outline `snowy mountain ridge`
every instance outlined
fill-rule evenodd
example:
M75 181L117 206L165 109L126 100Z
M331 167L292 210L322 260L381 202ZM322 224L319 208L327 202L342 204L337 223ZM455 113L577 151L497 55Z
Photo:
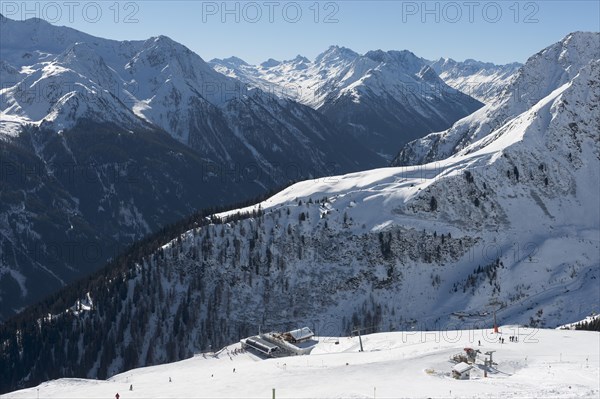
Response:
M219 73L239 79L253 87L261 88L264 92L271 92L281 96L293 99L317 109L325 102L326 98L335 87L348 85L355 82L357 77L352 70L352 64L360 55L345 47L331 46L328 50L317 57L314 63L299 55L295 59L281 62L273 60L267 61L258 66L251 65L236 57L231 57L223 60L214 59L209 62Z
M529 58L525 65L521 67L510 84L494 101L454 124L450 129L425 136L406 145L400 152L392 164L397 165L412 165L430 162L446 158L485 136L521 113L526 111L550 93L571 80L589 61L600 59L600 49L597 44L600 39L600 32L574 32L559 42L550 46Z
M216 70L226 75L239 79L253 87L258 87L267 92L274 92L281 96L291 98L317 109L321 108L328 101L335 101L345 95L351 95L358 100L361 92L368 89L379 92L388 91L396 99L406 96L406 92L419 90L415 87L398 85L397 81L414 86L418 84L427 85L427 81L420 81L421 73L430 62L415 55L409 51L390 51L374 50L361 55L348 48L332 45L312 61L300 55L292 60L278 61L271 59L259 65L251 65L236 57L224 59L214 59L209 62ZM388 72L374 80L372 75L381 75L383 71ZM445 87L438 87L437 91L444 91ZM431 93L437 92L431 87ZM421 88L424 93L428 90Z
M0 24L3 87L0 93L0 121L3 133L17 136L20 126L29 125L56 131L71 129L84 118L100 123L111 123L130 130L153 128L163 130L179 141L189 146L210 161L224 164L234 162L241 164L255 163L263 175L273 175L284 158L281 153L299 154L288 161L311 171L325 170L327 165L337 165L344 170L356 169L360 166L382 164L382 160L374 154L360 150L358 143L351 138L345 141L347 148L333 150L332 145L344 134L343 127L337 128L318 112L292 101L284 101L270 94L255 90L249 91L244 83L218 73L191 50L165 36L154 37L143 41L117 41L98 38L64 27L55 27L41 20L13 21L3 17ZM271 128L259 131L260 125L267 125ZM29 38L23 42L20 37Z
M501 65L469 59L461 62L448 58L441 58L436 61L428 61L418 57L409 51L390 51L374 50L361 55L347 48L331 45L328 50L318 55L312 62L301 55L292 60L280 61L271 59L259 65L251 65L235 56L225 59L214 59L209 62L217 71L245 82L251 87L259 87L264 91L274 93L279 96L291 98L317 109L323 106L326 101L334 101L336 97L329 97L332 90L337 90L337 98L354 85L374 84L363 80L357 83L357 79L362 79L373 70L381 68L382 64L394 64L400 74L405 73L417 75L429 64L442 81L437 90L444 90L443 86L447 85L466 94L486 104L495 98L509 83L522 64L516 63ZM360 67L349 67L360 59L364 59Z
M364 145L387 159L391 159L390 147L399 147L413 138L436 130L479 108L481 103L444 83L430 67L427 61L408 51L369 51L363 56L345 47L332 46L311 61L301 55L292 60L280 62L272 60L257 66L248 64L236 58L222 60L214 59L210 63L217 71L227 76L239 79L248 85L279 96L293 99L320 111L338 124L349 125L354 136L359 138Z
M450 86L463 92L475 98L485 104L490 103L508 86L522 64L518 63L512 63L504 65L496 65L492 63L477 61L472 59L468 59L462 62L458 62L450 58L442 58L431 63L431 67L436 71L442 80Z

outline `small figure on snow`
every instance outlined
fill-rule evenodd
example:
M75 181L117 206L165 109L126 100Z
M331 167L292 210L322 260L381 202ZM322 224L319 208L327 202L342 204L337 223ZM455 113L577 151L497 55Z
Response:
M236 371L235 367L234 369L233 367L233 373L237 372Z
M119 393L116 393L115 398L118 399L119 399L120 396Z
M478 340L478 346L481 346L481 342L482 341Z
M172 380L170 376L169 378L169 382L172 382Z
M130 389L128 390L133 391L133 386L131 383L130 388Z

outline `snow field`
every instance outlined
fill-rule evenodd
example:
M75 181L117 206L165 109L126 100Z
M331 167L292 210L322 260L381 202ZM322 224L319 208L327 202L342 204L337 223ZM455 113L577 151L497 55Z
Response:
M311 355L263 360L250 353L234 353L240 344L231 345L214 356L204 354L176 363L133 370L116 376L106 381L67 379L47 382L37 387L11 393L1 398L34 398L38 393L45 398L112 398L118 392L121 398L270 398L275 387L277 398L317 398L478 397L501 397L506 398L529 397L584 397L593 398L599 395L599 334L595 332L562 330L541 330L512 326L502 326L498 335L491 330L419 331L381 333L362 336L364 352L359 352L359 337L321 337ZM463 351L464 346L484 351L494 350L494 361L499 364L488 371L488 377L484 377L483 357L479 355L470 380L462 381L452 379L449 373L453 364L448 359L453 355ZM511 335L519 336L519 343L508 342ZM504 343L499 343L498 337L504 337Z

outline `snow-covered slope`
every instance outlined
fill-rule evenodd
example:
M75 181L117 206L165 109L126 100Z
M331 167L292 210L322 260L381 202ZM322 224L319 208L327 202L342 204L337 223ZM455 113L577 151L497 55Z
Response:
M600 59L600 32L575 32L563 39L529 58L525 65L520 69L510 84L498 98L472 114L457 122L448 130L431 134L408 144L400 152L392 165L416 165L446 158L494 131L513 118L528 110L542 99L571 80L585 66L592 60Z
M257 87L281 97L297 100L318 110L340 124L349 124L365 146L388 158L395 154L389 153L390 147L404 143L445 126L450 126L453 122L479 108L481 104L472 98L446 85L429 66L427 61L408 51L371 51L362 55L344 47L332 46L313 61L300 56L292 60L281 62L270 60L258 66L250 65L235 57L222 60L217 59L210 61L214 68L222 74L242 80L251 87Z
M582 328L594 323L598 324L600 321L600 315L594 313L582 320L576 322L570 323L558 327L555 329L564 330L589 330L589 328Z
M359 352L359 337L319 337L319 342L310 355L263 360L248 352L241 352L240 344L230 345L217 354L210 353L172 364L138 369L114 376L106 381L75 379L61 379L43 383L36 387L3 395L7 399L40 397L49 398L114 397L118 392L121 398L270 398L274 389L276 398L359 398L390 397L430 398L434 397L479 398L496 398L551 397L556 398L597 397L600 373L598 332L540 330L508 325L501 327L499 335L483 330L411 331L362 335L364 352ZM454 363L448 359L466 347L472 347L481 351L468 380L454 380L450 374ZM490 367L483 366L484 352L494 350L493 358L497 365ZM517 336L520 342L510 342L509 336ZM505 339L504 344L499 343L498 336Z
M473 97L485 104L492 102L509 84L522 64L518 63L512 63L504 65L497 65L470 59L460 62L447 58L441 58L430 65L445 83L454 88Z

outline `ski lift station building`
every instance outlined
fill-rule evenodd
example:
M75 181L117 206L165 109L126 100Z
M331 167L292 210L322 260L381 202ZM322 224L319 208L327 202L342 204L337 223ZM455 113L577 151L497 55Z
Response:
M284 339L289 342L294 343L301 343L309 340L313 338L314 334L309 327L304 327L299 329L293 330L282 334Z
M466 380L470 379L470 372L473 367L473 366L464 362L463 362L456 364L452 369L452 374L453 378L461 380Z
M264 355L271 357L277 357L309 354L317 342L312 340L315 335L307 326L299 329L290 331L283 333L274 333L261 334L240 340L243 349L251 349Z
M268 356L273 356L279 350L278 346L272 343L267 341L259 336L254 336L241 340L242 346L244 348L250 348Z

